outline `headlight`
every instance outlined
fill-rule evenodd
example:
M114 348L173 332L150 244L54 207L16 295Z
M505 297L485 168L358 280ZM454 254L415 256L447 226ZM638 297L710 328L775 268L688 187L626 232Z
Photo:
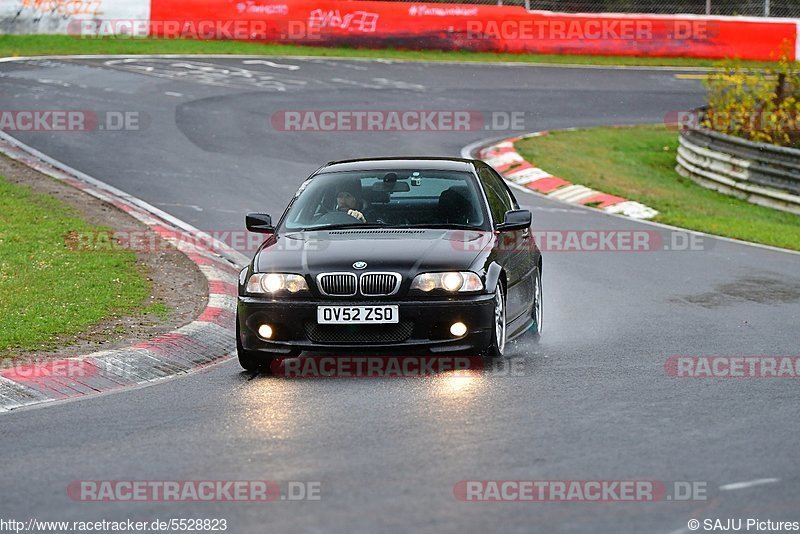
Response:
M422 290L420 291L429 292L435 289L441 289L450 292L471 292L483 290L483 284L479 276L474 272L457 272L425 273L416 276L411 285L411 289Z
M296 274L272 273L255 273L249 279L246 288L247 293L260 294L274 294L282 292L287 292L292 294L309 289L304 277Z

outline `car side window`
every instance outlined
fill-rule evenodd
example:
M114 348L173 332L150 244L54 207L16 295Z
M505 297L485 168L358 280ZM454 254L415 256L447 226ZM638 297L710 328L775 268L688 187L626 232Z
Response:
M515 202L501 178L497 175L488 167L480 167L479 174L483 183L493 220L496 225L504 221L505 212L510 210L515 209Z
M494 169L490 169L490 173L493 174L502 186L505 193L511 206L512 207L508 209L519 209L520 207L508 184Z

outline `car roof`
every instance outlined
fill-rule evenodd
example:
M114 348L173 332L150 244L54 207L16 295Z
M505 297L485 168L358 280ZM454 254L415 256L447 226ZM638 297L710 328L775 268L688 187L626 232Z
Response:
M363 171L407 169L420 169L469 172L473 170L477 162L469 159L440 157L383 157L379 158L373 158L332 161L319 169L315 174L326 172Z

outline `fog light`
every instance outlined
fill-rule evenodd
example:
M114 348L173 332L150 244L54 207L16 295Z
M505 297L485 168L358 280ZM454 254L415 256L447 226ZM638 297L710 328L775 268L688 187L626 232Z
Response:
M261 324L258 329L258 334L260 338L266 339L270 339L273 334L273 330L271 326L267 324Z
M457 337L461 337L467 333L467 327L464 323L460 322L455 322L457 323L452 324L450 328L450 332L453 336Z

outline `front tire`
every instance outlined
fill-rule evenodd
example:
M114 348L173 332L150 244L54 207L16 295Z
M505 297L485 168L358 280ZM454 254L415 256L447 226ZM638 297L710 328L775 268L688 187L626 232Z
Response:
M502 284L498 283L495 292L494 303L495 303L491 341L488 347L483 351L482 355L483 359L489 361L503 357L506 344L506 303L504 290Z
M530 331L535 341L537 341L541 338L543 326L543 297L542 282L541 269L537 269L537 274L534 281L534 301L531 314L532 316L533 323L530 328Z

